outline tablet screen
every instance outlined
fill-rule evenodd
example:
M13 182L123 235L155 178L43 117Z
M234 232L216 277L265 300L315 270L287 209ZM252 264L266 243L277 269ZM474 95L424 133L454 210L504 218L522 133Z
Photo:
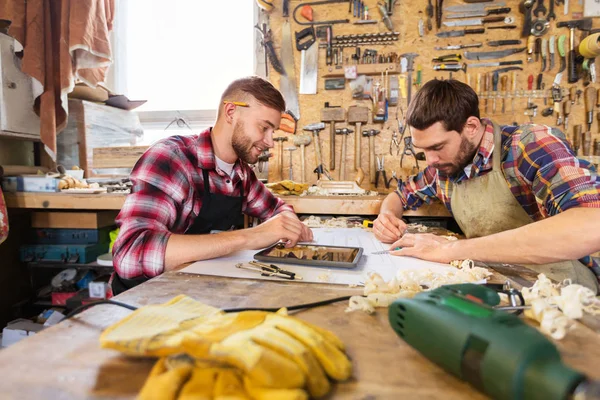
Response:
M313 245L299 245L289 248L284 248L274 247L264 250L260 255L271 257L287 259L314 260L352 263L355 259L359 251L359 248L343 247L336 247Z

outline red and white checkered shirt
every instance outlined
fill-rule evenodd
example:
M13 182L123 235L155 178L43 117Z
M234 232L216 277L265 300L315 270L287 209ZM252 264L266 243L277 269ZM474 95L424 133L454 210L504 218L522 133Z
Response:
M209 170L210 192L231 196L240 196L239 182L242 181L245 196L242 208L244 214L265 220L283 211L293 211L293 208L274 196L256 177L249 165L238 160L235 165L233 178L216 167L211 138L211 129L207 129L198 135L188 136L173 136L158 142L147 150L135 165L130 177L133 184L132 193L128 196L116 220L120 233L113 247L113 262L116 272L123 278L129 279L141 276L153 277L164 272L164 260L167 242L172 233L183 234L192 225L202 206L204 181L202 173L203 168Z

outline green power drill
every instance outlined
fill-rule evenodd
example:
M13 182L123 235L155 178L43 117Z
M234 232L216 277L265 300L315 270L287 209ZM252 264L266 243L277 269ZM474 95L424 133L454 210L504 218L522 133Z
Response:
M401 338L428 358L452 374L468 382L484 393L496 399L533 399L546 400L574 398L591 399L600 399L600 384L587 380L584 375L564 365L555 346L542 334L515 315L492 308L500 303L500 297L496 291L482 285L468 284L442 286L434 290L420 293L411 299L398 299L389 308L389 320L392 327Z

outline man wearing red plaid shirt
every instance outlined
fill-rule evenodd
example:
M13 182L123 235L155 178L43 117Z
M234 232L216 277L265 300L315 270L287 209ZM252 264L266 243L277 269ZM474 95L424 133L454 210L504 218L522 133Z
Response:
M232 82L222 95L214 127L194 136L174 136L160 141L147 150L137 163L131 173L133 188L116 220L120 233L113 247L113 262L117 275L113 277L112 287L114 295L186 262L222 257L238 250L261 249L282 240L290 247L301 241L312 241L312 231L301 223L290 206L272 195L256 177L249 165L256 163L261 152L273 147L273 132L278 129L285 103L281 94L270 82L258 77L247 77ZM232 230L243 213L265 221L256 227L242 230Z
M600 250L600 179L596 170L589 162L579 159L560 130L543 125L500 126L487 119L480 119L477 94L467 85L455 80L440 81L432 80L423 86L410 104L407 115L414 145L424 150L428 166L423 172L410 177L385 199L373 227L376 238L392 246L394 255L415 257L440 262L469 259L486 262L523 264L558 281L568 279L597 291L600 265L589 255ZM400 219L405 209L414 209L434 199L442 200L468 239L453 242L428 234L404 234L407 225Z

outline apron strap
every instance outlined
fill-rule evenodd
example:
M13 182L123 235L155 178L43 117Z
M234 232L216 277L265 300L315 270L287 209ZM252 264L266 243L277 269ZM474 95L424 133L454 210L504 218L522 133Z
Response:
M494 140L494 148L492 156L493 158L493 171L501 171L502 145L502 137L499 125L492 121L493 128Z
M210 194L209 177L209 173L207 169L202 169L204 185L204 196Z

